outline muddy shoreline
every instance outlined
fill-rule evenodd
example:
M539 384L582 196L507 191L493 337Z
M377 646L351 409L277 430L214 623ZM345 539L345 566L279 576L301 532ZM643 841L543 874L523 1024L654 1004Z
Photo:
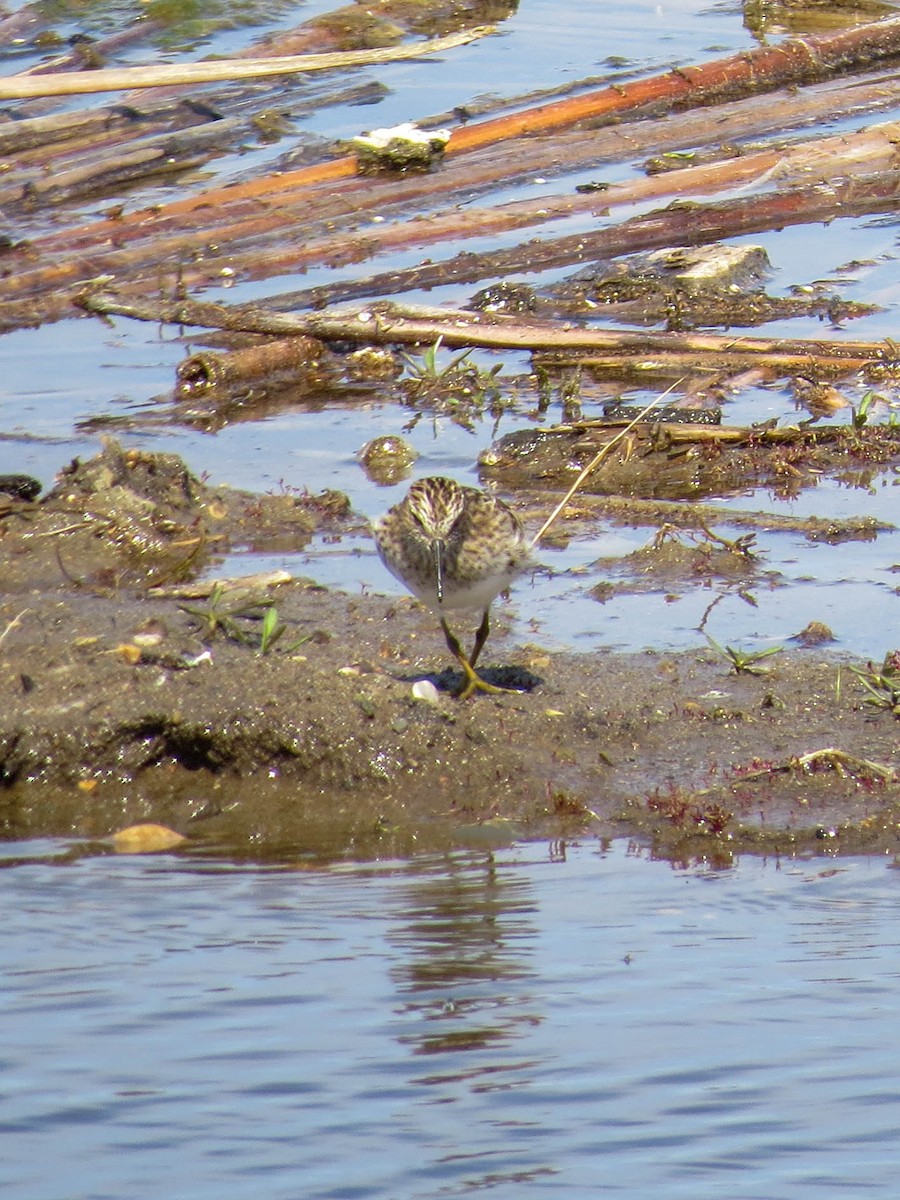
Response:
M258 538L306 537L324 525L352 527L355 518L335 497L254 497L202 487L171 457L125 452L111 442L97 459L68 469L43 501L12 501L0 525L5 586L0 608L0 833L9 839L59 835L96 841L138 821L162 823L188 836L188 846L235 855L294 857L374 856L531 837L632 836L674 860L727 862L741 851L780 855L852 852L895 853L900 829L897 726L891 710L873 708L848 665L819 645L780 654L758 675L736 672L712 647L679 654L555 654L504 639L502 604L486 654L486 678L523 692L459 702L435 619L411 600L335 594L304 580L256 582L255 591L197 589L177 574L194 575L209 550L240 541L251 518ZM268 607L276 611L281 634L263 648L261 627ZM438 690L429 700L415 697L412 684L430 677ZM266 527L261 514L271 501L281 517Z

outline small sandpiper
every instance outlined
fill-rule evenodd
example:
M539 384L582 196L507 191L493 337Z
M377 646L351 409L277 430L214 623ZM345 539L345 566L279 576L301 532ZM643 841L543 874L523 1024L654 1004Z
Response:
M491 602L525 568L531 548L518 517L503 501L479 489L463 486L446 477L432 476L414 482L404 498L373 524L377 549L386 567L421 601L438 614L448 648L463 669L464 681L459 697L464 700L476 690L494 694L513 690L489 685L474 670L489 633L489 610ZM466 655L443 615L446 609L480 609L484 612L470 657Z

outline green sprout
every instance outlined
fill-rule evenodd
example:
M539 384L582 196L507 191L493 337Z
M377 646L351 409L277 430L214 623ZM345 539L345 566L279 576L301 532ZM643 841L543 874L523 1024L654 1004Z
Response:
M201 635L208 641L220 630L228 639L245 643L247 639L245 632L237 622L236 618L248 615L250 611L258 609L259 605L258 601L247 602L247 593L241 592L236 594L231 593L217 582L212 589L205 607L183 604L178 607L199 622Z
M852 425L855 430L861 430L867 425L869 418L869 412L873 402L878 398L876 393L871 390L867 390L861 398L858 405L851 407L851 421Z
M410 406L421 409L429 408L437 415L448 415L453 422L470 431L474 429L475 418L481 417L486 407L498 415L501 409L501 393L495 379L502 370L502 364L497 364L487 372L468 360L474 349L470 348L453 357L443 366L439 365L438 356L442 343L442 336L438 336L434 343L425 349L418 358L402 354L410 376L401 382ZM417 413L406 428L410 430L418 421L421 413Z
M710 635L706 634L707 639L711 646L723 657L729 660L735 674L743 673L758 676L767 674L770 668L761 665L761 660L782 653L783 647L771 647L756 651L745 651L733 646L721 647Z
M260 655L266 655L283 635L286 629L286 624L279 622L277 610L273 604L265 610L262 620L259 651Z
M180 605L181 609L200 623L200 632L204 640L210 640L219 632L229 640L246 645L255 645L259 655L268 655L284 635L288 627L279 617L273 601L269 597L256 595L245 589L228 589L217 583L211 591L206 606ZM288 655L315 635L310 633L282 646L282 650ZM255 628L256 622L260 622L258 634Z
M401 356L406 363L413 376L413 381L420 381L424 383L432 383L446 381L470 356L473 351L471 347L450 360L446 366L439 368L437 358L443 339L443 335L439 335L433 344L423 351L420 360L404 353Z
M886 656L881 667L877 668L870 662L865 670L850 666L849 669L861 683L865 692L864 703L883 710L889 711L895 716L900 716L900 652L894 651Z

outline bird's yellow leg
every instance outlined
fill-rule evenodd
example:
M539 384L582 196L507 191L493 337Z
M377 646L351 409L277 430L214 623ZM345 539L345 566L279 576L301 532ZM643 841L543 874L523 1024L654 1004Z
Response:
M504 694L519 691L515 689L504 688L489 684L478 675L469 659L465 654L459 641L450 629L445 619L441 617L441 626L444 632L448 648L460 665L464 674L464 684L458 695L458 699L466 699L476 691L482 691L488 694ZM480 652L483 639L480 646L476 637L477 652ZM482 628L486 625L483 620Z

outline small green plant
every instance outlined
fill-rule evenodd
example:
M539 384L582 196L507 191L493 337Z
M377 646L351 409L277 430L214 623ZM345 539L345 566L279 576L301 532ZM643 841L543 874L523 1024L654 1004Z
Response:
M861 683L865 692L864 703L885 711L890 711L895 717L900 717L900 651L893 651L886 656L880 668L876 667L870 662L865 669L848 667Z
M279 622L277 610L273 604L265 610L262 620L259 651L260 655L266 655L283 635L286 628L284 623Z
M553 386L551 376L547 367L542 364L535 364L534 371L538 396L537 413L542 415L548 411L553 398Z
M581 415L582 391L582 367L578 365L573 368L564 370L560 376L559 391L562 408L562 418L564 423L571 423L580 419Z
M730 661L732 669L735 674L745 673L757 676L767 674L770 668L761 665L761 660L782 653L783 647L771 647L757 651L744 651L736 647L728 646L723 647L714 640L710 635L706 634L707 639L711 646L723 657Z
M469 358L472 352L471 347L453 358L443 367L439 367L437 357L442 344L443 335L439 335L433 344L423 351L421 357L417 359L404 353L401 355L411 373L413 381L420 381L424 383L433 383L445 380Z
M211 591L206 606L180 605L181 609L199 622L201 637L210 641L218 632L229 640L246 645L255 645L260 655L268 655L284 635L288 627L279 617L273 601L267 596L260 596L245 589L225 588L217 583ZM282 647L286 653L290 653L315 635L307 634Z
M456 424L471 431L474 427L475 419L482 416L486 408L499 417L502 410L502 396L495 379L502 370L502 364L497 364L488 372L469 362L472 347L453 357L443 366L439 365L438 356L442 343L440 335L433 344L423 351L419 359L403 354L410 376L400 383L410 405L418 409L429 409L437 415L446 415ZM409 430L416 424L421 416L420 411L405 428Z
M874 391L868 389L861 398L858 405L851 407L851 422L854 429L859 430L863 429L868 423L870 410L873 403L878 397Z
M279 620L277 610L273 604L265 610L262 621L258 651L259 655L266 655L272 650L276 643L280 641L287 630L287 625ZM291 654L299 647L308 642L316 636L315 632L311 632L281 646L281 650L286 654Z
M247 615L250 610L258 608L258 602L254 601L248 605L246 593L242 592L229 594L229 590L217 583L210 593L205 607L183 604L178 607L199 622L201 635L206 639L211 639L219 630L230 640L244 642L248 639L235 618Z

